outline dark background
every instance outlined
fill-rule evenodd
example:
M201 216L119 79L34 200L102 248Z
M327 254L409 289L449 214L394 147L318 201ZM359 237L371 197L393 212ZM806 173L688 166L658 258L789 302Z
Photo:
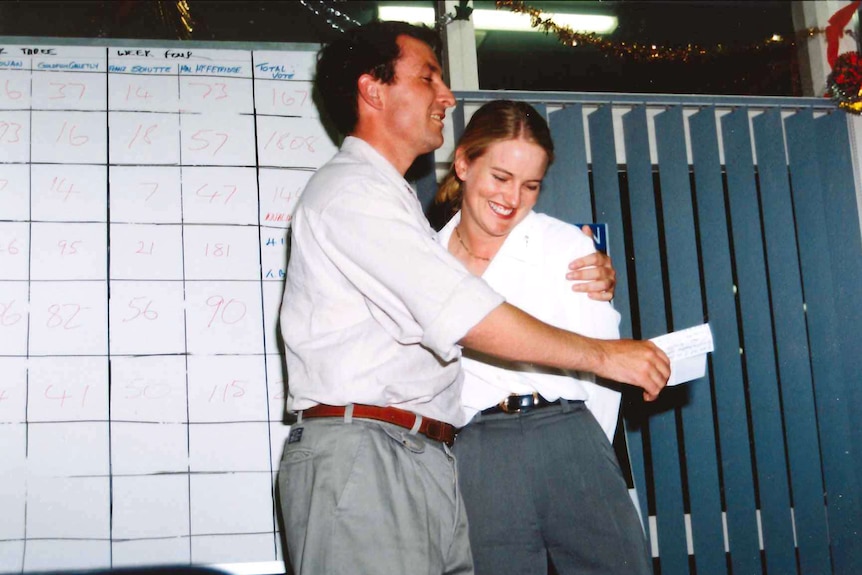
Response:
M789 1L658 1L644 0L596 1L526 1L526 5L550 12L590 11L618 16L618 30L604 38L616 47L635 43L680 49L692 56L685 61L675 57L661 57L651 62L630 56L604 52L592 46L565 47L554 34L498 32L477 32L480 89L559 91L800 96L799 66ZM289 1L137 0L67 1L7 0L0 2L0 36L70 37L214 41L322 43L340 34L330 23L343 28L374 19L379 2L360 0ZM494 8L494 1L476 0L475 8ZM183 14L194 24L190 33L180 20ZM706 54L700 57L689 45L704 47ZM783 37L781 42L766 42L774 33ZM431 1L413 3L434 6Z

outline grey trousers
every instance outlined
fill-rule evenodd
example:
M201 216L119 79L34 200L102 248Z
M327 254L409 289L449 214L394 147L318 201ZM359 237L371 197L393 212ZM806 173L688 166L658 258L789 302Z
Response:
M320 418L294 424L286 444L278 476L278 495L285 533L287 561L297 575L343 574L348 575L410 575L473 574L466 515L458 486L454 457L446 446L389 423L358 419Z
M559 406L549 406L523 414L479 415L459 433L455 446L461 485L468 516L470 537L477 575L546 575L549 555L559 575L646 575L652 573L651 562L639 517L630 497L613 448L595 419L582 402L572 402Z

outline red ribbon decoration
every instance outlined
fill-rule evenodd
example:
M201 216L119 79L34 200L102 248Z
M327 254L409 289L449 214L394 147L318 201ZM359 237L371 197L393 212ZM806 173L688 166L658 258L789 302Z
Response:
M854 14L859 7L862 0L857 0L835 12L829 19L825 32L827 43L827 60L831 68L833 68L838 55L839 43L844 34L844 30Z

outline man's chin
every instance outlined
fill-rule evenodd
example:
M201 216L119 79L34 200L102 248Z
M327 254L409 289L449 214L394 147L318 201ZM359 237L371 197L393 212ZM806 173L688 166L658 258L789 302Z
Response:
M427 149L422 153L429 153L434 151L438 149L444 144L444 138L441 132L440 137L430 138L426 145Z

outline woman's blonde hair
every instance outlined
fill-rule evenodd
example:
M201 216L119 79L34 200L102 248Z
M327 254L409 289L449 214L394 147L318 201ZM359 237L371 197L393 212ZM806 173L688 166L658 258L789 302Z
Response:
M516 139L521 139L541 146L547 154L549 166L554 158L554 147L548 126L544 118L530 105L524 102L505 100L495 100L484 105L473 114L456 146L470 163L483 155L490 146L498 142ZM462 183L456 175L454 162L439 187L434 203L447 205L454 214L460 207L462 196Z

